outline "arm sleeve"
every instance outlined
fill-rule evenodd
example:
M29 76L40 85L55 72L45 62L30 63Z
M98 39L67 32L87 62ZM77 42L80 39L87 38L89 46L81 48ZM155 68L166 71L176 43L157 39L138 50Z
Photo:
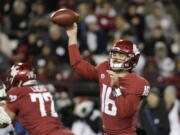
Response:
M141 101L141 97L140 97L136 95L129 95L125 96L121 96L115 99L116 105L118 109L118 112L121 118L126 118L132 116L138 109Z
M20 103L19 104L20 100L19 98L20 98L18 93L16 92L18 91L9 91L7 94L7 106L8 110L12 111L13 113L17 113L18 111L18 110Z
M77 47L77 45L70 45L68 48L69 53L70 61L71 66L75 69L76 72L85 77L92 80L96 80L97 82L98 78L97 68L81 58L80 53Z

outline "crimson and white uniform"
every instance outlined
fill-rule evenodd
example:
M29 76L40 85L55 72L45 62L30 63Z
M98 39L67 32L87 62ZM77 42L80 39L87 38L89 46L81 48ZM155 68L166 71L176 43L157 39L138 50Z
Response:
M83 60L80 56L79 50L78 49L76 45L72 45L67 49L69 49L70 63L72 66L79 74L92 80L96 80L99 84L100 90L101 108L103 120L103 127L105 134L106 135L136 135L135 130L137 116L136 118L136 112L141 101L141 97L147 95L149 91L149 82L143 78L134 73L131 73L124 77L119 79L119 84L118 84L113 88L120 88L121 91L123 95L117 98L114 98L112 94L112 88L110 84L110 77L106 70L110 70L110 67L108 61L106 61L96 67Z
M9 90L7 94L7 105L8 109L15 113L18 117L19 122L27 129L29 134L32 135L74 135L71 133L63 127L54 108L54 103L52 97L52 96L49 91L45 86L23 86L21 87L16 87Z

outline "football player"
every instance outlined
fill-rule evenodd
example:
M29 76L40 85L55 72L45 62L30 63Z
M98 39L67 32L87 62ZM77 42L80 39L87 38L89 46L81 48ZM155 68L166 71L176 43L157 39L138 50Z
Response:
M0 135L15 135L15 131L13 125L11 124L11 120L7 113L5 112L4 107L1 107L0 105L0 126L1 124L0 129ZM0 82L0 102L1 104L5 104L6 100L6 88L5 84L1 81Z
M75 22L74 25L65 29L69 38L69 45L68 47L70 59L70 64L79 74L92 80L96 80L99 84L100 90L100 96L101 108L103 120L103 127L105 135L136 135L136 120L137 118L136 113L141 102L143 96L147 96L149 92L150 87L149 82L135 73L132 72L132 70L136 65L138 61L140 53L137 47L133 42L125 40L120 40L116 42L110 51L109 60L106 61L97 66L93 66L86 61L81 58L80 53L77 46L77 25Z
M17 117L19 121L27 130L30 135L74 135L69 130L65 129L59 121L59 119L54 107L54 103L53 98L47 87L43 85L38 85L38 83L36 79L36 75L33 70L28 64L22 63L17 63L11 67L9 74L8 79L7 79L11 87L7 94L7 102L5 108L7 114L13 119Z

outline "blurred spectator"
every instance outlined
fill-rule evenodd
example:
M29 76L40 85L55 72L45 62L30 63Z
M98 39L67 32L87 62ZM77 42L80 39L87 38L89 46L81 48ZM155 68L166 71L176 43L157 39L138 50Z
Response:
M153 58L148 58L145 65L143 72L142 71L142 76L145 78L149 81L151 85L153 85L157 83L157 78L159 75L159 69L156 62Z
M178 14L179 14L180 7L179 9L180 5L180 2L175 0L163 0L165 1L161 1L164 5L164 7L167 13L173 17L174 21L174 22L178 28L179 29L180 29L179 24L180 26L180 19Z
M58 1L59 8L68 8L69 9L76 10L76 6L77 2L76 0L59 0L59 3Z
M4 72L6 72L10 66L9 60L6 54L4 54L0 49L0 66L1 64L0 68L0 72L1 76Z
M113 29L115 26L114 22L116 14L117 14L113 6L112 7L112 3L106 1L102 3L102 11L98 12L95 12L96 15L98 19L98 23L101 29L108 31Z
M173 54L176 55L180 54L180 33L176 33L174 36L174 41L171 45L171 49Z
M51 54L56 56L58 59L60 63L68 63L68 54L67 54L68 52L67 47L68 41L66 36L64 35L66 34L62 32L64 32L62 28L60 30L59 27L55 25L51 25L49 28L49 32L48 35L49 33L48 40L47 38L44 40L47 40L47 45L48 44L50 45L52 53L51 51Z
M159 69L160 69L160 75L163 76L167 76L173 72L175 67L174 61L169 57L168 58L168 53L167 48L164 43L160 42L156 43L154 50L155 48L155 54L154 56Z
M127 35L127 34L132 36L131 39L131 41L136 41L136 37L134 37L134 32L131 28L130 24L126 21L125 17L121 15L117 15L119 16L116 16L115 23L115 28L114 39L116 40L121 38L126 35Z
M180 1L173 0L173 1L177 7L179 10L180 8Z
M180 61L178 57L175 59L175 72L174 70L172 71L167 71L166 74L162 75L158 77L158 82L163 85L175 85L179 86L180 79L180 75L179 73L180 69L179 65ZM174 66L174 63L171 62L173 61L167 60L164 62L164 66L166 66L166 69L170 69L170 67Z
M55 100L57 111L61 116L62 123L63 123L66 127L71 128L73 122L75 118L73 113L74 105L73 101L70 98L68 91L66 89L62 88L61 91L56 92L55 95L55 99L57 100Z
M178 99L176 97L176 87L171 85L169 85L165 88L164 93L164 99L166 104L166 108L168 111L168 115L170 123L170 128L171 130L169 135L180 135L180 103Z
M136 66L136 67L132 70L138 74L142 74L143 71L146 63L146 59L144 55L140 55L139 60ZM149 79L148 81L150 81ZM147 78L146 77L146 79L147 79Z
M27 34L27 36L20 40L18 45L16 49L14 50L13 54L10 58L10 59L12 63L15 63L19 61L24 62L31 64L32 64L34 59L38 54L39 56L39 52L41 52L41 49L42 43L39 41L38 36L35 32L32 31Z
M80 3L77 8L80 18L79 17L79 21L78 25L79 23L79 27L78 36L77 34L79 41L80 47L80 51L83 51L87 49L86 39L86 35L88 30L87 25L85 22L86 15L87 17L90 13L91 15L92 10L92 6L91 8L90 5L87 3Z
M12 50L13 50L10 39L8 37L5 33L0 32L0 50L4 52L8 57L12 55Z
M35 66L37 69L38 78L41 82L42 81L54 80L56 76L55 75L58 69L59 63L58 58L51 54L51 50L52 51L50 47L51 46L45 45L42 48L42 52L36 57L35 62Z
M128 6L129 5L129 1L123 0L115 0L113 4L113 6L116 11L116 13L125 14Z
M22 62L31 63L31 59L30 61L28 54L28 50L27 46L20 46L16 48L13 52L12 57L11 55L10 60L11 64L19 62Z
M175 72L173 72L167 76L161 76L158 78L158 82L163 85L176 85L177 87L177 97L180 98L180 89L179 85L180 79L180 58L178 55L175 59Z
M157 2L153 3L150 14L147 15L145 19L146 19L146 23L147 29L146 29L147 31L146 36L149 37L147 36L151 35L153 28L157 27L155 26L160 26L162 28L163 32L165 35L165 37L172 38L174 37L172 36L176 33L176 29L177 29L174 23L174 21L170 15L166 13L163 6L161 2Z
M93 53L96 54L101 54L106 53L106 47L108 42L108 38L105 32L101 29L99 27L97 23L97 19L95 15L89 15L85 18L85 22L87 26L87 29L85 37L85 43L80 45L81 50L88 50Z
M80 51L83 51L88 49L87 46L87 34L88 28L86 22L85 24L85 19L90 13L91 15L92 9L87 3L82 3L80 4L79 4L78 8L78 12L80 16L79 23L78 22L79 27L78 36L80 48Z
M93 2L94 6L94 12L97 14L101 14L103 11L103 6L102 8L103 2L103 0L93 0L94 4Z
M27 45L28 49L28 55L32 57L37 57L35 56L39 55L40 50L41 52L42 43L38 42L38 35L36 33L32 32L28 34L27 41L25 44Z
M131 0L134 2L140 5L143 4L147 4L148 0Z
M174 73L175 68L175 64L173 60L169 57L167 55L167 49L164 44L160 43L158 43L155 48L155 60L157 64L159 69L159 73L158 82L163 85L171 84L172 82L174 85L177 79L177 77Z
M180 78L180 55L178 55L177 57L176 55L175 62L175 72L178 76L179 75Z
M60 0L52 0L54 1L46 0L39 0L43 2L46 8L47 12L51 12L59 9L59 4L58 6L59 1L62 1ZM37 0L34 1L37 2Z
M35 32L31 31L33 32L29 32L27 36L22 40L20 42L17 48L17 50L21 48L27 48L27 53L25 54L29 56L26 57L30 57L28 58L33 60L33 58L37 56L41 50L42 43L38 41L39 39L38 40L38 36Z
M136 3L132 3L128 6L127 13L126 12L125 17L128 23L129 22L131 24L131 28L134 29L134 33L135 32L139 42L143 42L144 40L144 35L145 25L145 21L144 16L138 13L137 11L138 5L134 4Z
M140 112L141 125L144 130L145 130L147 135L169 135L170 130L168 116L163 100L161 100L160 95L159 89L155 87L154 87L150 89L152 90L151 91L148 96L146 102L143 103Z
M71 131L77 135L96 135L101 132L101 127L99 126L101 121L101 115L100 111L96 110L94 110L94 102L87 97L78 97L74 99L75 104L74 113L75 117L76 115L76 120L73 122L71 130L73 130Z
M69 65L65 64L64 65L60 65L59 69L60 68L61 75L62 77L62 81L68 81L66 82L70 81L73 81L74 80L74 76L72 76L71 72L72 74L72 69ZM56 74L56 78L57 80L57 76Z
M92 10L92 7L88 4L90 3L80 3L77 8L78 13L80 17L79 21L81 22L85 20L84 19L87 15L91 14Z
M168 54L168 55L172 56L172 55L171 51L170 46L172 42L173 41L167 38L165 38L164 33L162 30L163 29L159 26L157 26L152 29L152 33L151 34L153 35L149 35L149 36L145 41L144 45L144 49L143 51L145 55L146 53L146 56L153 56L155 51L154 51L156 44L161 43L162 43L166 46Z
M13 4L13 9L9 16L8 15L5 19L5 28L6 34L7 32L10 37L11 38L20 39L24 37L28 29L28 18L26 10L26 6L24 2L25 1L20 1L16 0Z
M45 35L43 34L48 31L49 20L48 20L49 18L46 13L46 8L43 2L38 1L36 2L32 5L32 10L29 16L29 25L30 29L35 31L42 36L41 34Z

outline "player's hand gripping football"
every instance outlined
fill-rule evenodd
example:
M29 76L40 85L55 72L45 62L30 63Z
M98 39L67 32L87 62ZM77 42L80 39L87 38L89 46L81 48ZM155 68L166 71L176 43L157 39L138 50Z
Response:
M117 84L118 84L120 75L115 72L111 70L107 70L108 74L109 73L111 80L110 85L113 86Z
M69 45L76 44L77 44L77 24L75 23L72 24L74 25L67 27L66 26L66 31L69 38Z

